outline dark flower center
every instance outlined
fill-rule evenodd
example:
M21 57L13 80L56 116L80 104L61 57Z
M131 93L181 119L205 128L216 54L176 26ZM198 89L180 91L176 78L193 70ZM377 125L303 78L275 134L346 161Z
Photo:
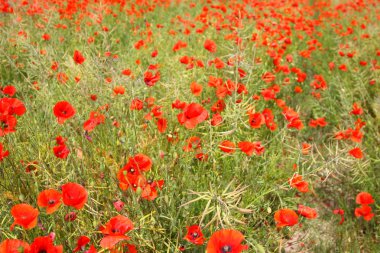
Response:
M224 253L232 252L232 247L230 245L226 245L221 248L221 252Z
M51 205L55 204L55 200L50 200L49 199L48 204Z
M44 249L42 249L37 252L39 253L46 253L48 252Z
M197 232L193 232L192 235L193 238L197 238L198 237L198 233Z

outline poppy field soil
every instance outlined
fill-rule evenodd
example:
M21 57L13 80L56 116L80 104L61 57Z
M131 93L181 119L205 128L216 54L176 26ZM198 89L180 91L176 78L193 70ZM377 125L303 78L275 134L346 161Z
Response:
M184 0L0 0L0 253L83 252L205 252L209 253L246 252L380 252L380 67L380 2L376 0L281 0L188 1Z

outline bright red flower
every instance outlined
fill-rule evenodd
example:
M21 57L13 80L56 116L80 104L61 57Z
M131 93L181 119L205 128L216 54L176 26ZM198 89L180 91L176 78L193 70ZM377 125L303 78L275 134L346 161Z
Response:
M152 201L158 197L157 189L162 189L162 188L164 184L164 180L153 181L151 180L147 180L146 183L143 188L141 195L142 198L148 200L148 201Z
M350 113L350 114L359 115L363 114L363 110L357 103L353 103L352 110Z
M302 176L297 174L296 174L291 178L289 179L289 183L292 188L297 188L298 191L305 193L309 191L308 184L308 183L302 180Z
M313 219L317 218L318 215L316 210L314 208L310 208L310 207L299 204L297 213L307 218L308 219Z
M54 155L58 158L62 159L66 159L68 156L70 152L70 151L66 145L67 144L61 144L59 145L54 147L53 149Z
M265 119L263 115L260 113L252 113L254 114L249 114L249 123L252 128L260 128L262 124L266 123L265 122Z
M43 237L39 237L35 238L33 242L30 246L30 250L26 250L25 253L39 253L43 252L50 253L61 253L63 252L63 248L62 245L56 246L54 246L52 238L49 236L45 236Z
M63 185L62 184L62 189L63 203L68 206L71 206L78 210L83 208L88 198L88 194L86 190L82 185L75 183L67 183Z
M177 118L180 124L185 126L187 129L191 129L195 128L198 124L206 120L209 116L207 110L203 108L200 104L194 103L189 103L183 110L183 112L177 115Z
M204 43L204 48L209 51L209 52L214 53L218 50L217 49L216 43L212 40L207 39Z
M205 240L205 239L202 232L200 227L197 225L193 225L188 227L187 228L187 233L184 239L196 245L203 245Z
M358 147L355 148L349 151L349 154L354 157L358 159L359 159L363 158L363 154L360 148Z
M265 149L262 145L261 147L261 142L255 142L241 141L243 142L239 142L238 145L239 149L247 155L251 157L254 152L257 155L261 155L265 150Z
M160 73L158 70L154 75L152 72L148 71L144 73L144 81L146 85L150 87L155 85L156 83L156 82L160 80Z
M6 86L2 88L0 88L0 89L2 92L2 93L11 97L13 97L14 96L16 92L16 88L14 86L10 85Z
M223 229L213 233L207 245L207 253L228 253L226 252L234 253L239 253L243 251L248 249L248 245L244 245L240 244L242 243L244 239L244 235L240 232L236 230L228 229Z
M59 101L61 102L57 102L53 109L54 114L57 118L57 120L59 124L63 124L66 120L74 116L75 114L75 110L74 108L69 102L65 101Z
M3 253L13 253L26 252L30 248L29 244L21 240L15 239L5 239L4 241L0 243L0 252Z
M192 82L190 86L191 91L194 96L200 96L202 92L203 88L203 86L202 85L195 82Z
M86 236L80 236L78 239L76 248L72 251L74 252L81 251L79 250L84 250L85 245L87 245L90 241L90 239Z
M341 219L339 223L340 225L343 224L344 220L344 210L340 209L337 209L333 210L334 215L335 214L339 214L341 217Z
M235 151L235 144L233 142L226 140L224 141L222 141L219 145L220 150L226 153L234 153Z
M105 226L101 226L100 229L101 232L105 237L101 240L100 245L102 248L109 249L113 248L118 242L125 240L129 240L130 238L124 234L130 231L134 228L132 221L128 218L122 215L117 215L109 220L109 221Z
M1 142L0 144L0 162L6 157L9 155L9 151L8 150L4 151L3 148L3 146Z
M0 137L5 136L5 135L16 131L15 126L16 128L17 123L17 119L14 116L10 115L0 115Z
M78 64L82 64L85 60L85 59L81 53L80 51L76 50L75 50L73 58L75 63Z
M27 204L18 204L14 206L13 206L11 210L11 213L14 219L14 221L10 227L11 232L13 230L15 225L19 225L23 227L26 230L34 228L37 224L37 223L39 212L38 210Z
M54 213L60 206L62 202L61 199L62 199L62 195L60 192L53 189L43 190L38 196L37 201L38 206L41 207L46 208L46 213L49 214Z
M362 216L366 221L370 221L374 216L374 213L372 213L372 208L370 206L366 205L362 205L361 207L355 209L355 216L358 217Z
M113 89L114 94L117 95L123 95L125 92L125 88L122 86L115 86Z
M356 202L357 204L366 205L373 204L374 202L374 200L371 194L367 192L360 192L356 197Z
M294 211L290 209L281 209L277 211L276 210L274 217L276 224L277 227L292 226L296 225L298 222L298 216L295 211Z

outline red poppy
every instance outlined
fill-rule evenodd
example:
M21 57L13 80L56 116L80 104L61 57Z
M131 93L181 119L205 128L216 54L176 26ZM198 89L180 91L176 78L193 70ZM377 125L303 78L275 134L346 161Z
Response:
M7 150L5 150L7 151L3 150L3 146L1 142L0 145L0 162L6 157L9 155L9 151Z
M96 111L92 111L90 114L90 118L85 122L84 121L83 128L88 132L90 132L94 130L97 125L104 123L105 119L105 115L104 115L101 113Z
M209 51L209 52L214 53L218 50L217 49L216 43L212 40L207 39L204 43L204 48Z
M224 141L222 141L219 145L220 150L226 153L234 153L235 151L235 144L233 142L226 140Z
M12 115L17 114L15 115L21 116L26 112L26 108L22 101L19 100L15 98L3 98L1 99L0 100L0 114L5 115Z
M143 189L141 195L142 198L148 200L148 201L152 201L158 197L157 189L162 189L162 188L164 184L164 180L153 181L151 180L147 180L145 186L144 184Z
M136 155L130 158L128 164L130 164L135 170L142 171L148 171L151 169L152 165L152 161L147 155L141 154L136 154Z
M281 209L277 211L276 211L274 215L274 217L276 224L277 227L292 226L296 225L298 222L298 216L295 211L294 211L290 209Z
M62 195L60 192L53 189L43 190L38 196L37 201L38 206L41 207L46 208L46 213L49 214L54 213L60 207L61 203Z
M249 123L252 128L260 128L262 124L266 123L265 122L265 119L263 115L260 113L252 113L254 114L249 114Z
M109 220L109 221L105 226L101 226L100 229L101 232L105 237L101 240L100 245L102 248L109 249L113 248L118 242L125 240L129 240L130 238L124 234L130 231L134 228L132 221L128 218L122 215L117 215Z
M239 142L238 145L239 149L247 155L250 156L255 152L256 155L261 155L265 150L266 149L262 146L260 141L256 142L252 142L244 141L243 142Z
M88 194L86 190L82 185L75 183L67 183L63 185L62 186L62 191L63 203L68 206L71 206L78 210L83 208L83 207L87 201L88 197Z
M370 206L366 205L362 205L361 207L355 209L355 216L358 217L362 216L366 221L370 221L374 216L374 213L372 213L372 208Z
M183 48L186 48L187 47L187 43L180 40L173 46L172 50L175 52Z
M187 228L187 233L184 239L196 245L203 245L205 240L205 239L202 232L200 227L197 225L193 225L188 227Z
M355 148L349 151L349 154L354 157L358 159L359 159L363 158L363 154L360 148L358 147Z
M3 253L12 253L27 252L27 249L28 251L30 247L29 244L21 240L15 239L5 239L4 241L0 243L0 252Z
M123 95L125 92L125 88L122 86L115 86L113 89L114 94L117 95Z
M8 134L16 131L15 126L16 128L17 123L17 119L12 115L0 115L0 137L4 136Z
M164 133L166 131L167 127L167 120L165 118L161 118L157 120L156 125L157 123L157 128L160 133Z
M16 88L14 86L10 85L6 86L2 88L0 88L0 89L2 92L2 93L11 97L13 97L14 96L16 92Z
M78 239L76 248L72 251L74 252L81 251L79 250L84 250L84 248L90 241L90 239L86 236L80 236Z
M67 144L60 144L62 145L55 146L53 149L54 155L58 158L62 159L66 159L68 156L70 152L70 151L66 145Z
M80 51L76 50L75 50L73 58L75 63L78 64L82 64L85 60L85 59L81 53Z
M43 237L39 237L35 238L33 242L30 246L30 250L26 250L25 253L39 253L43 252L50 253L61 253L63 252L63 248L62 245L56 246L54 246L52 238L49 236L45 236Z
M26 229L26 230L34 228L37 224L37 223L39 212L38 210L27 204L16 204L18 205L13 206L11 210L11 213L14 219L14 221L10 227L11 232L13 230L15 225L19 225Z
M194 96L200 96L202 92L203 88L203 86L202 85L195 82L192 82L190 86L191 91Z
M150 87L155 85L156 83L156 82L160 80L160 73L158 70L154 75L152 72L148 71L144 73L144 81L146 85Z
M373 204L374 202L374 200L371 194L367 192L360 192L356 197L356 202L357 204L366 205Z
M352 109L353 108L351 112L350 113L350 114L359 115L363 114L363 110L357 103L353 103Z
M185 126L187 129L191 129L195 128L198 124L204 121L208 118L209 115L206 109L205 109L199 104L195 103L191 103L187 105L184 107L183 112L177 115L177 118L180 124Z
M307 218L308 219L314 219L318 216L317 212L314 208L310 208L310 207L299 204L298 209L297 213L298 212L301 215Z
M217 113L213 115L211 119L211 125L214 126L219 126L223 121L223 120L222 116L218 113Z
M66 120L74 116L75 114L75 110L69 102L65 101L59 101L61 102L57 102L53 109L54 114L57 118L57 120L59 124L63 124Z
M113 204L116 210L119 212L122 210L125 204L123 201L119 200L118 200L113 203Z
M207 253L225 253L229 252L234 253L239 253L243 251L248 249L248 245L244 245L240 244L242 243L244 239L244 235L240 232L236 230L228 229L223 229L213 233L209 240L208 244L207 245Z
M308 183L302 180L302 176L297 174L296 174L291 178L289 179L289 183L292 188L297 188L298 191L305 193L309 191L308 184Z

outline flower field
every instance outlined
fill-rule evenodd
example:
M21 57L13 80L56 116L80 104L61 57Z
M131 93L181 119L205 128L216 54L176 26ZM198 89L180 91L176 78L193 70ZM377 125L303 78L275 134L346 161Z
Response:
M0 253L121 252L205 252L209 253L268 252L380 252L380 37L380 2L376 0L218 0L0 0Z

